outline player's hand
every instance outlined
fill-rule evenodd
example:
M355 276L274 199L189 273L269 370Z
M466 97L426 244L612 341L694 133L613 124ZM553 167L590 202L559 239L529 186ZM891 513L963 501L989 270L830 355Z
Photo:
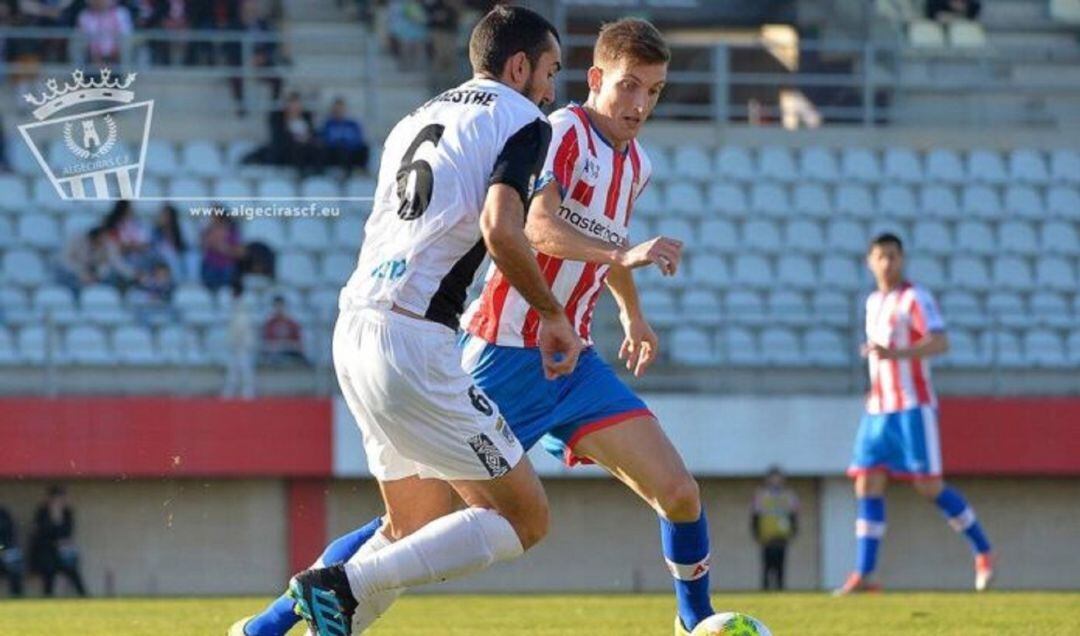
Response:
M663 236L659 236L636 245L621 253L618 264L630 269L640 268L655 263L664 275L669 276L676 274L681 258L683 244L680 240Z
M867 342L861 348L860 352L863 357L875 356L879 359L886 360L899 359L898 350L890 349L877 343Z
M583 347L583 343L563 311L561 311L554 315L546 317L541 317L538 333L538 344L542 357L542 362L545 376L549 381L570 373L574 370L579 355Z
M658 354L658 337L644 318L623 318L624 338L618 356L620 360L624 360L628 371L632 372L635 377L641 377L655 360Z

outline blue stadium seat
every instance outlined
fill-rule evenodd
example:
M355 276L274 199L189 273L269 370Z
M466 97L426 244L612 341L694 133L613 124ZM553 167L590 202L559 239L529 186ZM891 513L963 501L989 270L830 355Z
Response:
M1019 337L1014 331L1003 329L998 329L989 333L988 341L989 349L992 353L992 359L999 365L1006 368L1019 368L1025 366L1025 362Z
M33 304L36 315L47 322L52 324L63 325L72 324L79 321L74 297L69 289L56 285L42 285L33 290Z
M811 303L813 314L813 319L816 324L842 327L858 323L853 317L851 297L850 293L820 288L812 292Z
M815 269L810 259L806 256L793 254L780 255L777 265L777 281L780 285L800 290L808 290L814 288L818 283L815 273Z
M845 147L842 151L840 164L842 176L847 180L873 184L881 179L881 172L875 152L867 148Z
M684 292L680 301L682 319L693 325L708 327L716 327L722 322L723 316L722 306L716 293L705 289L695 289L691 288Z
M7 148L9 161L16 174L26 176L36 177L42 175L42 169L40 165L27 144L23 143L21 139L14 143L9 142Z
M186 202L190 200L205 200L210 198L210 191L204 179L189 177L178 177L170 180L166 189L169 197L176 198L182 202Z
M760 255L743 253L735 256L733 278L734 283L757 289L767 289L773 285L774 279L772 268L766 258Z
M774 223L766 220L753 220L745 223L742 229L742 243L748 248L754 251L773 252L779 251L781 243L779 227Z
M799 171L803 179L811 181L832 182L839 180L839 168L835 154L828 148L817 146L812 146L803 149L799 158Z
M249 179L237 177L230 176L211 180L211 190L213 197L217 198L222 197L254 197L255 193L255 187Z
M1069 261L1062 257L1051 256L1039 258L1036 263L1036 284L1039 288L1072 293L1076 292L1077 279L1075 271Z
M257 218L252 221L244 224L243 228L245 240L262 242L276 249L282 249L286 244L286 226L283 219L275 218ZM303 219L307 221L319 222L314 219Z
M259 144L256 141L248 139L241 139L228 142L225 148L225 160L228 165L232 166L236 166L240 165L242 159L257 148Z
M4 326L0 325L0 366L12 366L19 363L21 357L15 345L15 343L10 331Z
M18 243L15 230L14 220L0 215L0 252L4 248L10 247Z
M20 358L27 363L39 365L54 357L57 346L55 337L51 337L46 327L38 325L28 325L19 330L17 339Z
M305 289L313 287L319 282L313 259L307 253L296 251L285 251L279 255L277 271L279 280L287 285Z
M179 161L175 147L170 141L159 139L150 139L147 145L145 163L145 174L156 176L170 177L179 172Z
M923 221L914 223L912 235L912 246L916 252L937 256L950 254L954 251L955 245L948 227L943 223L936 221Z
M840 368L850 365L852 360L851 345L845 342L837 330L819 327L815 327L805 333L803 339L803 348L807 360L811 365L830 368Z
M0 175L0 208L15 212L20 212L24 211L30 200L25 180L21 177L16 175L9 174L5 175Z
M375 193L376 183L374 179L363 177L355 177L347 180L345 187L345 192L344 196L353 197L373 197Z
M1040 244L1044 252L1050 254L1058 254L1068 256L1075 256L1080 254L1080 244L1074 224L1060 221L1053 221L1043 224L1040 235Z
M658 327L664 327L673 325L683 319L677 308L674 294L669 290L654 288L645 288L640 291L640 299L642 310L649 322Z
M677 239L683 241L690 250L696 245L699 238L690 221L685 219L668 217L659 219L655 225L657 234Z
M31 212L27 212L19 217L17 230L19 241L26 246L44 250L54 250L59 247L62 236L58 225L52 216Z
M1043 185L1049 181L1049 172L1042 152L1031 149L1018 149L1011 152L1009 156L1009 172L1011 180L1016 183Z
M645 217L651 217L662 215L663 207L662 188L656 183L650 182L639 194L635 200L633 206L633 212L635 217L639 214Z
M850 257L831 254L822 259L820 267L820 276L821 283L825 288L851 291L862 288L864 284L854 260Z
M197 336L193 331L181 325L167 325L160 328L157 335L158 355L161 361L165 363L175 365L204 364L206 360Z
M112 343L116 358L122 364L145 366L159 364L161 360L151 332L146 327L126 325L117 328L113 334Z
M320 321L329 322L335 319L338 313L339 302L340 286L333 286L329 287L321 287L314 290L309 294L308 301L308 305Z
M1051 291L1036 291L1031 296L1029 303L1031 313L1035 324L1056 328L1067 328L1075 324L1072 311L1062 294Z
M760 149L759 154L759 164L758 169L759 177L785 183L794 181L798 175L798 171L792 151L787 146L767 146Z
M967 368L984 368L990 361L990 357L973 334L974 333L961 329L949 329L949 352L940 360L945 366Z
M949 276L950 283L961 288L982 291L987 290L990 286L990 279L984 262L979 258L971 256L956 256L950 259ZM920 277L915 277L915 280L920 280L929 287L938 287L928 281L925 273Z
M996 247L993 233L989 225L975 221L965 221L958 224L956 238L956 250L967 253L987 255L996 251Z
M109 346L104 332L96 326L78 325L70 328L64 334L62 359L75 364L98 365L113 365L116 360Z
M761 296L758 292L745 289L735 289L725 294L724 305L726 312L726 322L743 325L759 325L766 324L769 316Z
M702 254L698 253L689 258L684 257L684 268L689 271L681 271L675 276L665 279L673 281L685 278L693 283L707 288L716 289L726 288L730 285L731 279L727 263L722 257L712 254ZM650 267L646 270L652 270L655 276L660 271L655 267Z
M814 183L798 183L794 189L794 210L797 216L809 216L819 218L826 218L832 215L832 208L827 191L823 185Z
M708 192L708 202L709 208L716 211L725 216L737 218L748 216L750 211L745 192L741 186L732 182L718 182L711 185Z
M706 214L706 208L700 187L691 182L685 181L669 182L665 189L664 204L666 209L670 212L686 216L702 216Z
M988 321L982 305L974 294L966 291L952 290L943 293L940 300L942 311L948 324L962 327L975 328L981 328L986 326Z
M821 225L817 222L799 219L787 223L784 232L784 245L786 249L793 250L800 253L815 254L823 252L825 248L825 240Z
M301 196L313 199L317 199L327 197L337 197L341 195L341 189L337 181L326 177L311 177L304 179L301 183L300 192Z
M646 151L651 162L652 170L652 179L660 181L664 181L675 176L671 160L666 148L659 146L652 146Z
M967 172L969 180L978 183L995 184L1001 184L1008 181L1008 175L1004 161L998 152L984 149L979 149L969 152L967 159Z
M717 151L715 165L716 171L721 178L743 181L752 181L756 178L755 163L751 151L740 146L727 145L722 147Z
M1035 229L1031 223L1023 221L1009 221L1000 225L998 229L998 244L1005 253L1027 256L1034 256L1038 251L1038 243Z
M780 183L766 182L757 182L751 187L750 211L774 217L783 217L790 214L791 206L786 189Z
M961 195L961 210L966 214L982 218L995 219L1002 215L1001 204L997 194L991 187L984 185L972 185L964 188Z
M862 226L852 221L844 220L835 220L828 224L826 230L826 246L828 250L848 254L864 254L868 240L866 233Z
M873 198L870 191L866 186L849 183L843 183L837 187L835 197L836 197L835 208L836 212L843 215L859 218L868 219L874 217L876 212Z
M222 329L207 329L203 335L202 341L199 349L205 353L204 362L209 364L224 365L232 354L232 348L229 342L229 337L228 330Z
M950 187L942 185L929 185L920 188L919 205L922 212L930 216L946 219L954 219L960 217L960 207L954 190Z
M886 180L904 184L920 183L923 179L923 169L920 157L913 149L906 148L889 147L884 154L884 176Z
M1080 220L1080 192L1075 188L1064 186L1054 186L1049 189L1047 196L1047 210L1053 216L1065 219Z
M181 154L181 163L185 171L191 174L207 177L220 175L223 171L223 161L221 150L216 143L203 140L194 140L184 144Z
M106 326L117 325L130 320L131 316L124 308L120 294L115 287L104 285L93 285L82 290L79 302L83 318L93 324Z
M357 254L352 251L333 251L325 254L322 259L321 268L321 278L325 283L340 286L344 285L355 269L357 265Z
M1061 183L1077 185L1080 184L1080 153L1075 150L1067 149L1059 149L1052 152L1051 159L1050 179L1055 183Z
M807 304L805 295L798 291L780 288L769 292L767 302L769 319L772 323L794 326L803 326L813 323L813 316Z
M719 337L724 356L730 365L737 366L754 366L762 364L763 360L753 333L746 329L737 327L727 327L720 332Z
M800 345L799 340L794 332L788 329L776 327L771 327L763 330L760 337L761 352L765 362L775 366L791 367L796 366L804 366L807 362Z
M1075 366L1080 366L1080 330L1073 330L1069 335L1067 341L1068 357L1069 363Z
M3 284L0 288L0 320L6 325L22 325L36 320L35 314L32 308L28 294L24 290Z
M257 196L267 198L287 198L296 197L298 193L295 183L292 179L273 178L266 177L258 180L256 186L256 192ZM283 204L287 204L287 201L282 201Z
M703 181L711 179L713 175L712 159L703 147L691 144L686 144L676 147L674 154L674 173L682 177Z
M1010 291L1002 291L998 289L987 294L986 308L991 324L997 326L1003 326L1022 328L1030 325L1030 319L1023 299L1017 294Z
M966 176L964 168L959 156L952 150L937 148L927 153L925 176L928 183L960 184L966 181Z
M1042 219L1046 213L1042 197L1039 191L1031 186L1015 185L1010 185L1005 189L1004 206L1006 216L1018 216L1033 219Z
M904 219L911 219L924 218L925 216L918 206L914 192L909 186L893 184L884 186L879 190L877 208L878 212L884 215Z
M699 231L700 239L698 244L701 248L720 253L732 253L738 251L739 245L734 224L724 219L709 219L702 222Z
M906 268L908 277L915 282L919 283L932 290L944 288L945 284L945 276L939 259L920 254L911 256Z
M329 228L331 223L329 219L313 218L296 218L290 220L287 227L287 240L290 247L316 252L326 251L330 244Z
M220 322L223 318L208 290L199 284L186 284L177 288L173 297L173 303L179 310L186 323L200 325L210 325Z
M1066 367L1069 363L1067 358L1065 344L1059 335L1051 330L1035 328L1025 332L1023 341L1025 362L1030 365L1045 368L1057 369Z
M692 366L706 366L715 365L718 361L713 345L705 331L697 328L680 326L675 328L672 335L670 348L672 360L677 363Z

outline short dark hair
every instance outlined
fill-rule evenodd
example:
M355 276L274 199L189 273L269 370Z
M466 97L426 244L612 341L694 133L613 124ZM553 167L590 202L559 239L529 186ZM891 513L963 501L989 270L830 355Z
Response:
M617 21L605 24L601 27L600 32L594 47L594 63L615 62L625 59L634 64L665 64L671 61L671 52L660 31L648 21L638 18L624 18Z
M868 254L875 247L891 244L896 246L901 253L904 251L902 240L895 234L890 232L884 232L875 236L870 242L868 249Z
M531 65L536 65L540 57L549 47L548 37L549 32L558 43L560 39L557 30L549 21L539 14L526 8L500 5L493 9L481 19L473 30L469 45L469 56L474 73L485 73L495 76L500 75L508 59L519 52L524 52Z

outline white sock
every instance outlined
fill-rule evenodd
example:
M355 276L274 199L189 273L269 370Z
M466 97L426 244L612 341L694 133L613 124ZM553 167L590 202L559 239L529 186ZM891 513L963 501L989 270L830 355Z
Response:
M357 599L369 598L379 592L408 587L455 578L482 570L497 562L513 559L521 555L524 551L516 532L507 520L494 511L478 508L467 508L437 519L411 535L363 558L351 558L345 567L352 592Z

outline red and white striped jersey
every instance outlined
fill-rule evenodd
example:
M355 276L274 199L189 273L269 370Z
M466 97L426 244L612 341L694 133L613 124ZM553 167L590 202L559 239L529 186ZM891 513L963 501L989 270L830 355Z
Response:
M893 349L907 348L920 340L929 333L945 331L945 323L931 294L922 287L905 281L897 288L888 292L874 291L868 298L866 304L866 341ZM892 413L937 403L932 385L929 361L919 358L895 360L883 360L872 354L868 360L871 387L867 402L867 412L872 413Z
M651 173L651 165L644 151L636 141L631 141L625 151L617 152L591 123L588 114L580 105L571 104L551 114L552 140L545 163L536 187L537 192L554 180L562 192L562 203L558 212L561 218L586 235L622 246L628 239L628 227L635 199L643 191ZM488 271L483 292L462 317L462 327L473 335L490 343L504 346L537 347L539 316L492 263ZM565 260L537 252L537 262L554 294L563 305L572 324L585 342L591 344L590 326L595 305L604 285L608 270L606 265Z

